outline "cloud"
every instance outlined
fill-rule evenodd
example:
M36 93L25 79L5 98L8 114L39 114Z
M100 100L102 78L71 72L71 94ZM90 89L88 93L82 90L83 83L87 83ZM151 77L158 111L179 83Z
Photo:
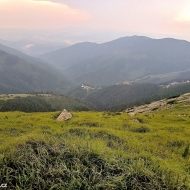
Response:
M67 5L49 1L47 0L16 0L18 1L12 0L0 0L1 13L0 22L0 26L6 28L6 27L13 28L50 28L48 27L54 28L58 28L70 25L74 25L76 22L80 22L85 21L89 19L89 15L85 12L80 10L71 8Z
M98 31L110 31L134 34L146 35L153 34L165 36L173 36L180 35L179 37L187 36L190 40L190 4L189 0L145 0L141 1L137 0L99 0L95 1L91 0L0 0L0 28L33 29L45 29L44 31L51 29L58 32L57 28L65 32L66 29L70 29L71 33L78 35L83 34L83 32L80 33L80 29L84 29L89 35L89 31L96 33ZM109 32L104 32L107 36Z

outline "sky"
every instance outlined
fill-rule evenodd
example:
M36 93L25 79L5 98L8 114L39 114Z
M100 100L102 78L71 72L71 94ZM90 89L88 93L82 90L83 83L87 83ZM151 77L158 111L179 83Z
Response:
M84 41L104 42L124 36L139 35L147 36L157 38L171 37L179 39L184 39L190 41L190 0L95 0L15 0L0 0L0 39L11 40L28 39L60 41L66 41L69 43Z

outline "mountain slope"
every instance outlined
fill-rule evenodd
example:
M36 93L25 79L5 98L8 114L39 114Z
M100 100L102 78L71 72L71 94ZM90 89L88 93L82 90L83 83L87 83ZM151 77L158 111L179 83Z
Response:
M63 75L59 73L55 70L44 65L36 64L38 63L33 64L21 58L14 55L12 55L0 50L0 93L16 93L20 92L37 91L50 91L61 90L61 89L66 87L71 86L71 82L66 79Z
M134 105L134 101L136 103L140 100L142 100L141 104L142 103L144 102L146 98L150 99L160 92L160 89L158 85L146 84L133 84L129 85L117 85L106 87L101 89L96 92L90 94L84 99L97 107L97 109L104 110L108 110L121 105L130 106Z
M53 51L64 47L68 47L68 44L67 44L63 42L53 42L39 41L25 40L13 41L15 42L3 40L0 39L0 43L4 45L22 52L29 55L33 56L37 56L41 54Z
M116 189L160 190L190 190L190 184L189 160L190 158L189 140L190 129L189 125L190 121L190 100L174 104L167 109L158 111L152 113L138 114L132 117L124 112L117 113L103 112L72 112L73 117L65 122L55 120L60 112L33 113L13 112L0 112L0 118L1 122L0 129L0 137L1 141L0 146L0 173L5 174L2 179L4 183L8 184L9 189L50 189L73 189L110 190Z
M26 60L31 63L37 62L41 62L39 60L35 58L25 54L15 49L9 47L2 44L0 44L0 50L3 51L4 51L9 54L14 55Z
M98 88L93 88L92 90L88 91L85 89L79 86L71 89L65 93L68 96L75 98L79 98L93 105L96 110L120 111L130 107L135 106L146 104L151 102L154 101L175 96L178 96L185 93L189 93L190 91L190 82L186 83L182 82L174 85L171 85L174 83L162 85L153 84L131 83L126 84L114 85L106 87Z
M70 67L75 65L79 62L85 59L94 57L93 56L93 55L97 55L96 48L98 45L94 43L86 42L82 43L79 43L67 48L63 48L49 53L43 54L40 57L52 64L62 69L63 70L70 68Z
M159 40L146 37L134 36L130 37L125 37L109 42L101 44L86 43L82 43L71 46L71 47L58 50L51 53L40 56L52 64L63 69L64 74L73 78L79 83L85 83L93 85L110 85L122 82L135 80L146 76L180 71L190 69L190 42L168 38Z
M190 78L190 69L183 71L179 71L175 72L167 73L160 74L150 75L137 79L131 82L145 83L149 82L150 83L154 83L158 84L159 83L163 83L167 81L181 80Z

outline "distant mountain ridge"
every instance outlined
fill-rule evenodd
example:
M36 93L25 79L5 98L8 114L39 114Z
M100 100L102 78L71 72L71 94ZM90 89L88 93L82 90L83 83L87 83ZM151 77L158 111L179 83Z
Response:
M30 40L26 40L10 41L0 39L0 43L6 46L14 49L24 53L28 55L35 56L37 56L41 54L53 51L64 47L68 47L70 45L64 42L54 42L48 41Z
M189 78L190 76L190 69L183 71L178 71L169 73L165 73L152 75L145 76L141 78L137 79L133 80L135 81L131 81L129 82L138 83L157 83L155 84L159 83L163 83L172 81L176 79L179 80L184 80ZM125 82L122 83L125 84Z
M19 93L37 91L55 91L63 89L72 86L72 82L68 80L65 76L51 66L35 59L11 48L1 45L0 46L0 93Z
M86 58L90 58L94 56L92 55L96 53L93 51L95 51L98 44L94 43L86 42L82 42L84 43L79 43L74 45L67 48L62 48L58 50L50 52L51 53L42 54L40 57L47 61L53 65L58 67L62 69L63 70L70 68L72 66L73 66L80 60L84 57Z
M6 46L2 44L0 44L0 50L1 50L9 54L17 56L28 61L28 62L32 62L35 61L36 63L36 61L40 62L39 59L32 57L21 52L13 48Z
M62 69L64 74L72 78L80 84L85 83L96 86L101 85L111 85L122 82L129 81L133 81L137 79L142 78L148 75L157 75L159 74L176 72L190 69L190 42L183 40L178 40L170 38L160 39L153 39L141 36L134 36L130 37L125 37L109 42L101 44L91 43L89 42L81 43L46 54L41 55L42 58L57 67ZM166 82L157 78L155 83ZM179 76L173 76L169 79L175 79ZM187 77L190 77L189 73Z

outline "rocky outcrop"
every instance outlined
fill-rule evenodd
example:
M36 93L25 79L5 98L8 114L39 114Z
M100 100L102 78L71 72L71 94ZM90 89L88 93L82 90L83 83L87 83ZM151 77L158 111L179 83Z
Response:
M188 93L180 96L167 99L165 99L158 101L153 102L149 104L144 105L136 107L130 108L124 111L126 112L130 115L133 116L139 113L149 113L157 110L170 109L173 105L173 104L185 102L189 103L186 105L189 105L190 101L190 93Z
M65 109L64 109L58 117L57 120L60 121L65 121L72 118L72 114Z

